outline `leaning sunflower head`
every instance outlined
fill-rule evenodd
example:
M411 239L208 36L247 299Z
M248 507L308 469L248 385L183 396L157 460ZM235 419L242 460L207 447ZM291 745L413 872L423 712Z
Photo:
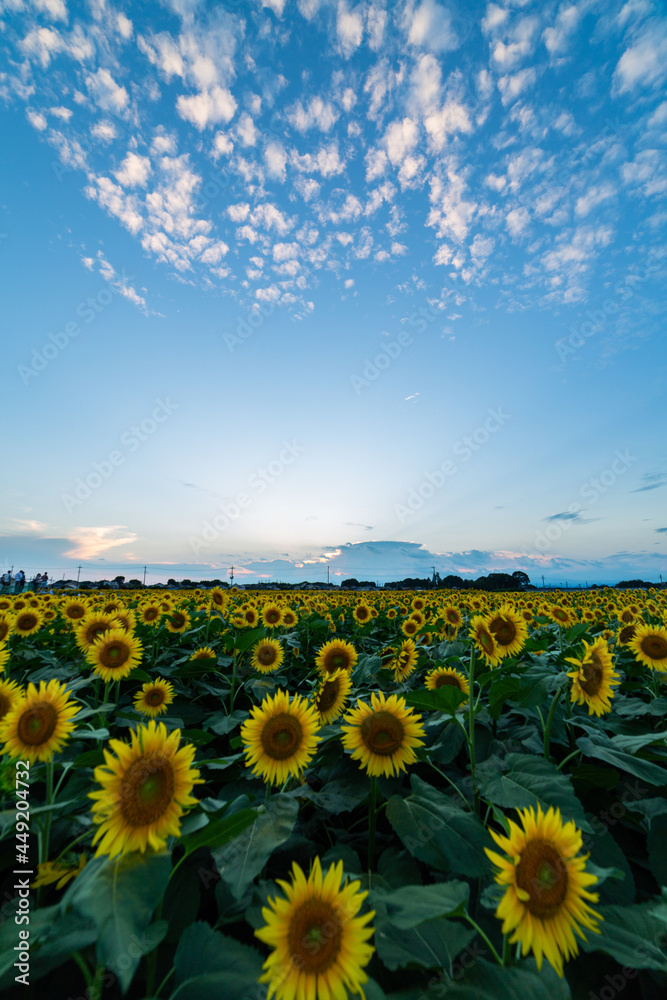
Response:
M599 934L598 920L603 919L589 904L598 902L598 894L588 891L598 878L584 869L588 855L581 855L582 835L573 821L564 823L559 809L551 808L544 814L539 804L536 811L531 807L519 811L521 826L508 819L509 834L505 837L490 829L491 835L506 856L485 848L486 853L497 869L494 881L507 888L495 914L503 921L502 934L511 934L509 944L520 943L523 956L532 950L539 970L545 957L561 977L564 961L579 954L575 934L586 941L582 928Z
M203 783L198 770L191 767L196 749L191 743L180 747L181 732L177 729L168 734L165 725L152 720L131 732L130 742L112 739L104 753L105 763L95 769L94 776L100 788L91 793L93 822L98 825L92 844L98 843L96 855L108 854L112 857L136 851L165 850L168 835L179 836L182 815L198 802L191 794L194 785Z

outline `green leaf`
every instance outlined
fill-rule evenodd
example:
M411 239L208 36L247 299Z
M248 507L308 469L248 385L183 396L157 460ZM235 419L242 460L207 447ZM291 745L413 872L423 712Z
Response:
M248 987L254 986L262 971L262 959L258 951L233 939L213 930L206 922L194 922L182 933L174 959L174 969L176 982L180 984L203 975L214 973L235 973L246 977Z
M60 905L31 911L29 929L30 935L30 982L36 981L69 960L73 951L82 949L95 942L98 933L94 922L72 912L64 914ZM17 959L14 949L19 941L18 934L19 929L13 920L14 909L11 909L11 919L5 919L0 928L0 989L15 986L15 977L18 971L13 964Z
M408 693L405 697L406 702L409 706L425 710L445 712L449 714L455 714L456 710L467 697L459 688L452 685L448 685L432 690L425 689Z
M574 792L569 777L558 770L551 761L531 755L515 753L506 755L505 762L509 770L504 773L493 773L492 767L496 765L496 761L483 762L477 769L478 788L482 796L500 807L517 809L540 805L545 813L550 806L559 807L565 821L574 819L579 828L588 831L592 829L585 817L584 809Z
M618 749L610 739L603 734L599 733L586 737L581 737L575 741L577 746L589 757L597 760L601 760L655 786L667 785L667 768L643 759L634 757L630 754Z
M246 808L227 816L223 816L211 822L204 828L182 838L181 842L185 849L185 858L201 847L207 847L211 849L217 849L240 836L243 832L257 817L257 810L252 808Z
M656 907L654 903L642 903L628 906L596 906L595 909L603 918L599 925L601 934L590 933L583 929L587 940L580 942L580 947L587 952L602 951L614 958L619 964L635 969L651 969L667 972L667 956L661 946L665 933L665 923L651 911Z
M651 820L648 841L649 864L659 886L667 886L667 852L664 847L667 842L667 815L662 814L655 817Z
M85 920L93 922L97 929L97 960L117 975L123 994L127 991L142 956L155 948L166 932L167 924L163 920L149 927L153 913L165 890L171 870L171 858L169 853L143 854L135 852L113 860L105 856L92 860L72 884L61 901L62 911L72 910Z
M453 982L445 980L446 994L447 999L462 1000L507 1000L570 1000L571 996L570 988L565 978L560 978L548 963L544 962L541 971L537 971L534 960L523 961L519 967L504 968L471 955L472 960L463 966L467 970L463 979Z
M426 921L441 917L461 916L466 910L466 906L469 895L469 887L467 883L455 880L427 886L415 885L407 885L390 892L375 891L371 893L371 906L375 909L381 903L385 909L387 920L400 929L412 928Z
M204 746L212 741L215 737L203 730L197 729L182 730L182 739L184 742L188 742L196 746Z
M95 767L104 764L104 754L102 749L97 749L84 752L76 757L73 762L73 767Z
M386 812L391 825L411 854L420 860L442 871L452 871L473 877L488 873L490 869L490 863L484 851L484 847L495 848L490 836L476 815L465 811L452 799L413 774L411 780L413 792L409 797L393 796L388 802Z
M240 899L257 874L261 871L275 849L286 841L292 835L298 812L298 804L295 799L284 796L277 796L270 799L267 808L255 816L253 821L234 842L226 846L213 849L212 854L222 879L227 885L236 899Z
M208 718L206 722L206 727L219 735L224 735L236 728L248 718L248 713L243 711L234 711L231 715L221 712L215 713Z
M374 944L383 963L391 971L414 963L428 969L434 968L444 969L451 975L453 959L477 936L475 931L456 922L441 917L407 930L401 930L389 920L376 916L375 927Z

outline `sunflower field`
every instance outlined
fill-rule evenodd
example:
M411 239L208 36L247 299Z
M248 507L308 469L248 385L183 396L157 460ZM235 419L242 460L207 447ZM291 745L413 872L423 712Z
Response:
M667 592L624 590L494 594L471 591L243 591L212 589L0 596L0 995L75 1000L342 1000L356 996L370 1000L565 1000L667 998Z

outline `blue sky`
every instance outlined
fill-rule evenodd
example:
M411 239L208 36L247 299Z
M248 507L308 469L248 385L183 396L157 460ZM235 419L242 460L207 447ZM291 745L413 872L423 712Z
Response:
M446 4L432 0L348 3L343 0L172 0L138 7L101 1L1 0L0 116L7 151L2 171L3 361L4 437L0 561L60 576L83 564L82 578L148 573L148 579L226 577L233 563L237 581L306 579L389 579L453 572L466 576L522 568L534 582L612 582L634 576L657 580L667 568L667 451L664 434L666 229L667 21L661 3L627 2Z

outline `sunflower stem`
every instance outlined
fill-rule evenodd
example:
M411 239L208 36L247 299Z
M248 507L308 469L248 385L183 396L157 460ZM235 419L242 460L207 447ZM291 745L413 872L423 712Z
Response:
M93 989L94 979L85 960L79 951L73 951L71 956L78 966L85 980L88 993Z
M557 765L557 770L561 770L572 758L583 752L579 749L575 749Z
M40 846L39 863L41 864L48 861L49 847L50 829L52 814L50 810L46 814ZM53 803L53 788L54 768L53 755L46 763L46 805L49 806Z
M236 649L234 648L232 656L232 674L230 690L230 700L229 715L231 715L233 710L233 705L235 693L236 681Z
M471 778L473 790L473 799L474 811L478 816L480 812L480 807L479 794L477 790L475 775L476 763L474 723L475 719L474 690L475 668L475 650L474 645L471 647L469 671L469 699L468 724L469 734L468 743L471 771Z
M466 912L463 916L484 940L492 954L500 966L503 966L503 961L485 933L482 930L472 917Z
M444 778L464 801L468 809L472 812L474 810L466 797L448 775L442 771L430 760L427 761L430 765L440 776Z
M506 967L512 966L513 962L512 947L509 939L509 935L503 935L503 965Z
M374 866L375 843L376 827L376 777L371 775L370 780L369 822L368 868L369 880Z
M151 997L155 996L154 987L157 969L158 945L147 955L146 962L146 996ZM162 899L156 908L155 922L160 921L162 913Z
M172 965L172 967L165 976L155 992L155 996L158 997L160 996L162 990L172 975L174 974L175 969Z
M550 748L550 735L555 712L562 693L562 687L560 687L554 696L544 728L544 756L547 761L550 757L549 746Z

